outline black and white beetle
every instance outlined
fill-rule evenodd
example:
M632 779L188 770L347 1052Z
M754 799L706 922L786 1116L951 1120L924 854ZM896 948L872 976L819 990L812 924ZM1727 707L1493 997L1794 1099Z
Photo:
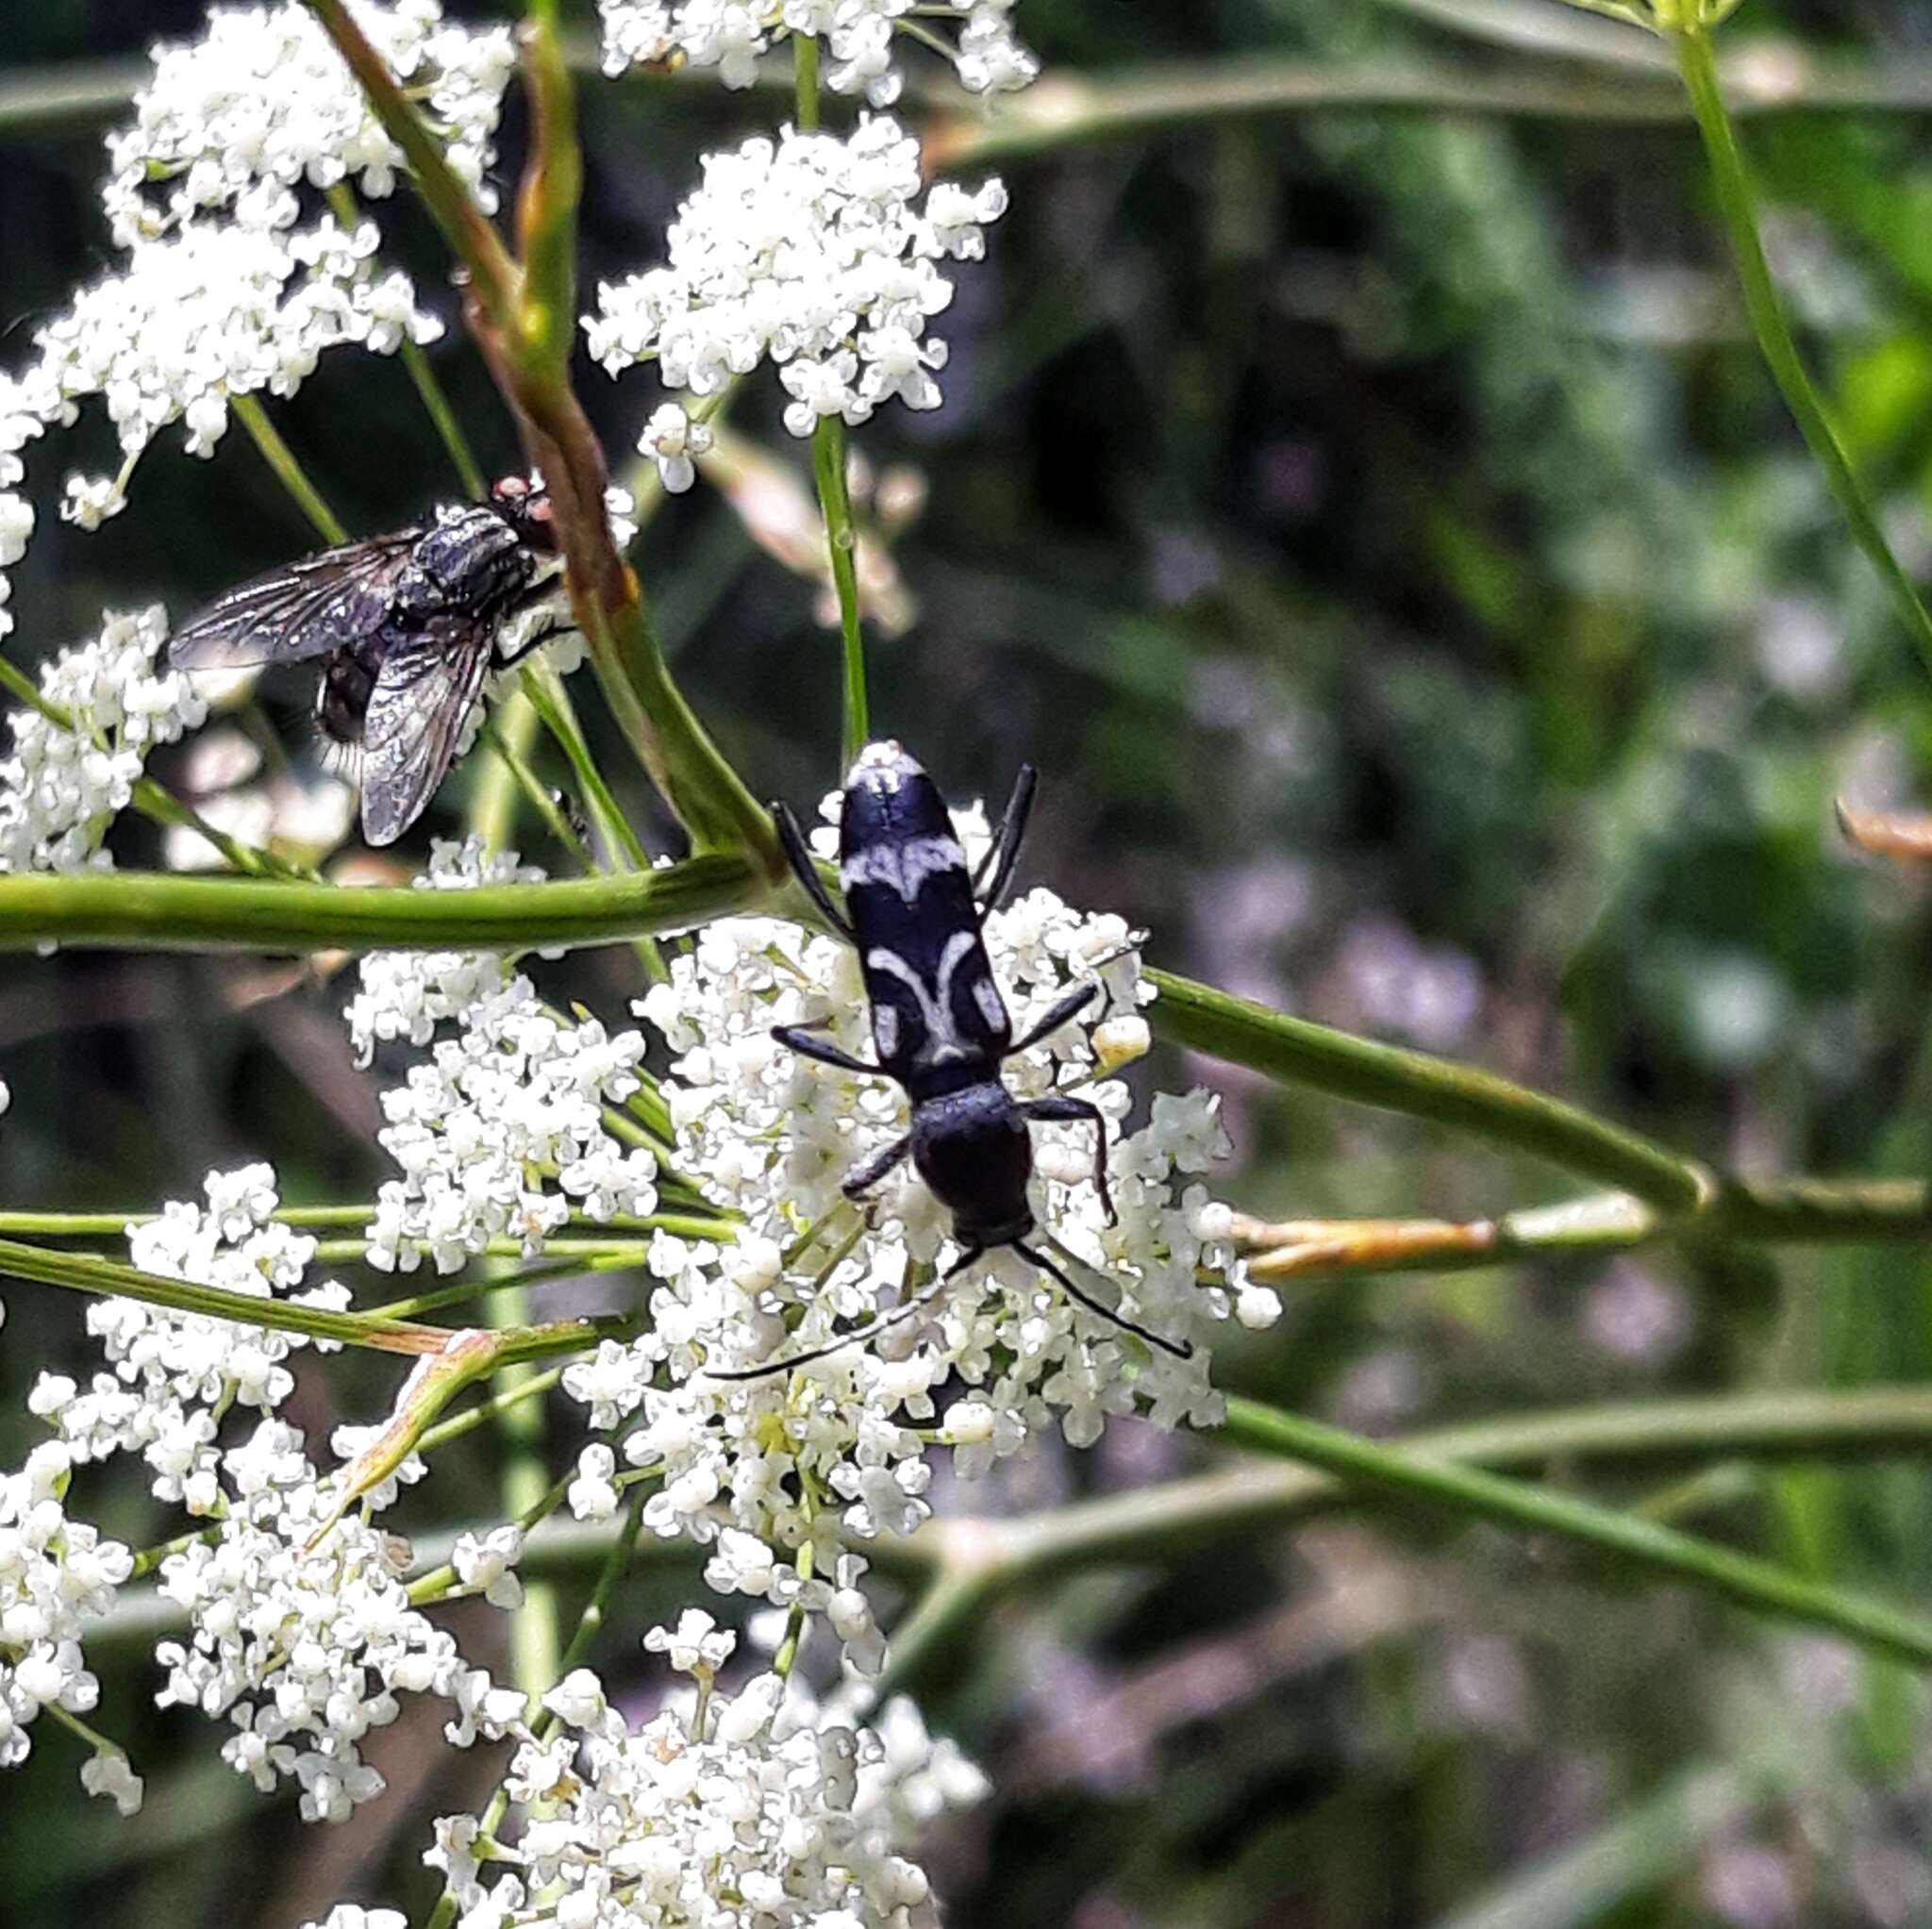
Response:
M877 1062L870 1065L805 1027L776 1026L774 1036L798 1055L851 1073L892 1078L911 1101L910 1129L864 1161L841 1184L847 1198L861 1199L908 1157L950 1215L960 1253L943 1275L884 1320L821 1347L763 1367L708 1374L717 1380L750 1379L829 1355L909 1315L991 1249L1008 1246L1055 1279L1075 1303L1179 1358L1193 1350L1139 1326L1084 1291L1028 1240L1036 1229L1027 1191L1034 1167L1028 1122L1090 1122L1095 1131L1094 1184L1109 1221L1115 1216L1108 1185L1106 1119L1091 1101L1062 1093L1018 1102L1001 1081L1000 1063L1048 1037L1091 1004L1101 988L1092 982L1067 992L1017 1040L984 947L983 924L1010 887L1037 782L1032 767L1023 766L992 844L975 875L970 871L941 790L918 762L894 741L867 745L847 773L839 832L842 913L824 889L798 820L781 801L771 806L776 831L794 874L824 918L858 949Z

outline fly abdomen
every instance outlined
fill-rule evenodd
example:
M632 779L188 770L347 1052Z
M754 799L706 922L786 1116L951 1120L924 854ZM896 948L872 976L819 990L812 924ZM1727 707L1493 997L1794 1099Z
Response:
M316 692L314 713L318 729L332 743L348 749L361 745L368 709L381 661L375 648L358 645L337 651L325 659Z

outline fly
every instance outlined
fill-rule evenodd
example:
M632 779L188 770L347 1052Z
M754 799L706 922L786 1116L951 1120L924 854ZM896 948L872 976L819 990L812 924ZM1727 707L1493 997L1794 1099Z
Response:
M323 659L313 714L325 739L360 758L362 835L370 845L390 845L418 820L445 775L508 624L554 596L561 565L548 497L524 477L497 481L487 503L444 506L426 523L312 555L224 592L173 635L170 662L180 669L235 668ZM562 616L521 642L514 657L533 649L561 625Z

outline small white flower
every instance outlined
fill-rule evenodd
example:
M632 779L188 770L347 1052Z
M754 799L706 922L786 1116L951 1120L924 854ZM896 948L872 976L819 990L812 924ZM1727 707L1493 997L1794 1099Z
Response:
M694 1674L712 1674L727 1661L736 1644L736 1636L727 1630L720 1630L710 1615L697 1608L684 1610L675 1629L658 1626L646 1632L642 1644L647 1651L666 1654L671 1666L679 1671Z
M80 1780L87 1794L110 1799L123 1818L136 1815L142 1807L144 1789L143 1778L134 1772L126 1755L118 1749L95 1752L80 1768Z
M692 458L709 451L714 438L708 425L692 421L679 405L668 402L658 407L648 420L640 440L639 451L656 460L662 488L669 493L686 492L693 486L696 472Z
M522 1584L512 1570L523 1555L523 1533L515 1525L505 1524L480 1538L468 1531L458 1536L452 1551L452 1562L464 1588L482 1594L491 1605L508 1611L521 1605L525 1596Z

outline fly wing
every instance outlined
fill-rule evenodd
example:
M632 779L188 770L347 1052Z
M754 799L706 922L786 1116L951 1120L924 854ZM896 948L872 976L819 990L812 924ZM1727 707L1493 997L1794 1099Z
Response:
M480 695L492 654L494 627L460 611L445 611L407 636L391 638L368 706L361 744L362 780L361 821L365 840L375 847L391 843L415 823L449 768L464 723Z
M173 633L168 650L172 666L186 669L235 668L308 659L354 643L373 633L387 616L395 582L424 531L412 528L325 551L226 590Z

